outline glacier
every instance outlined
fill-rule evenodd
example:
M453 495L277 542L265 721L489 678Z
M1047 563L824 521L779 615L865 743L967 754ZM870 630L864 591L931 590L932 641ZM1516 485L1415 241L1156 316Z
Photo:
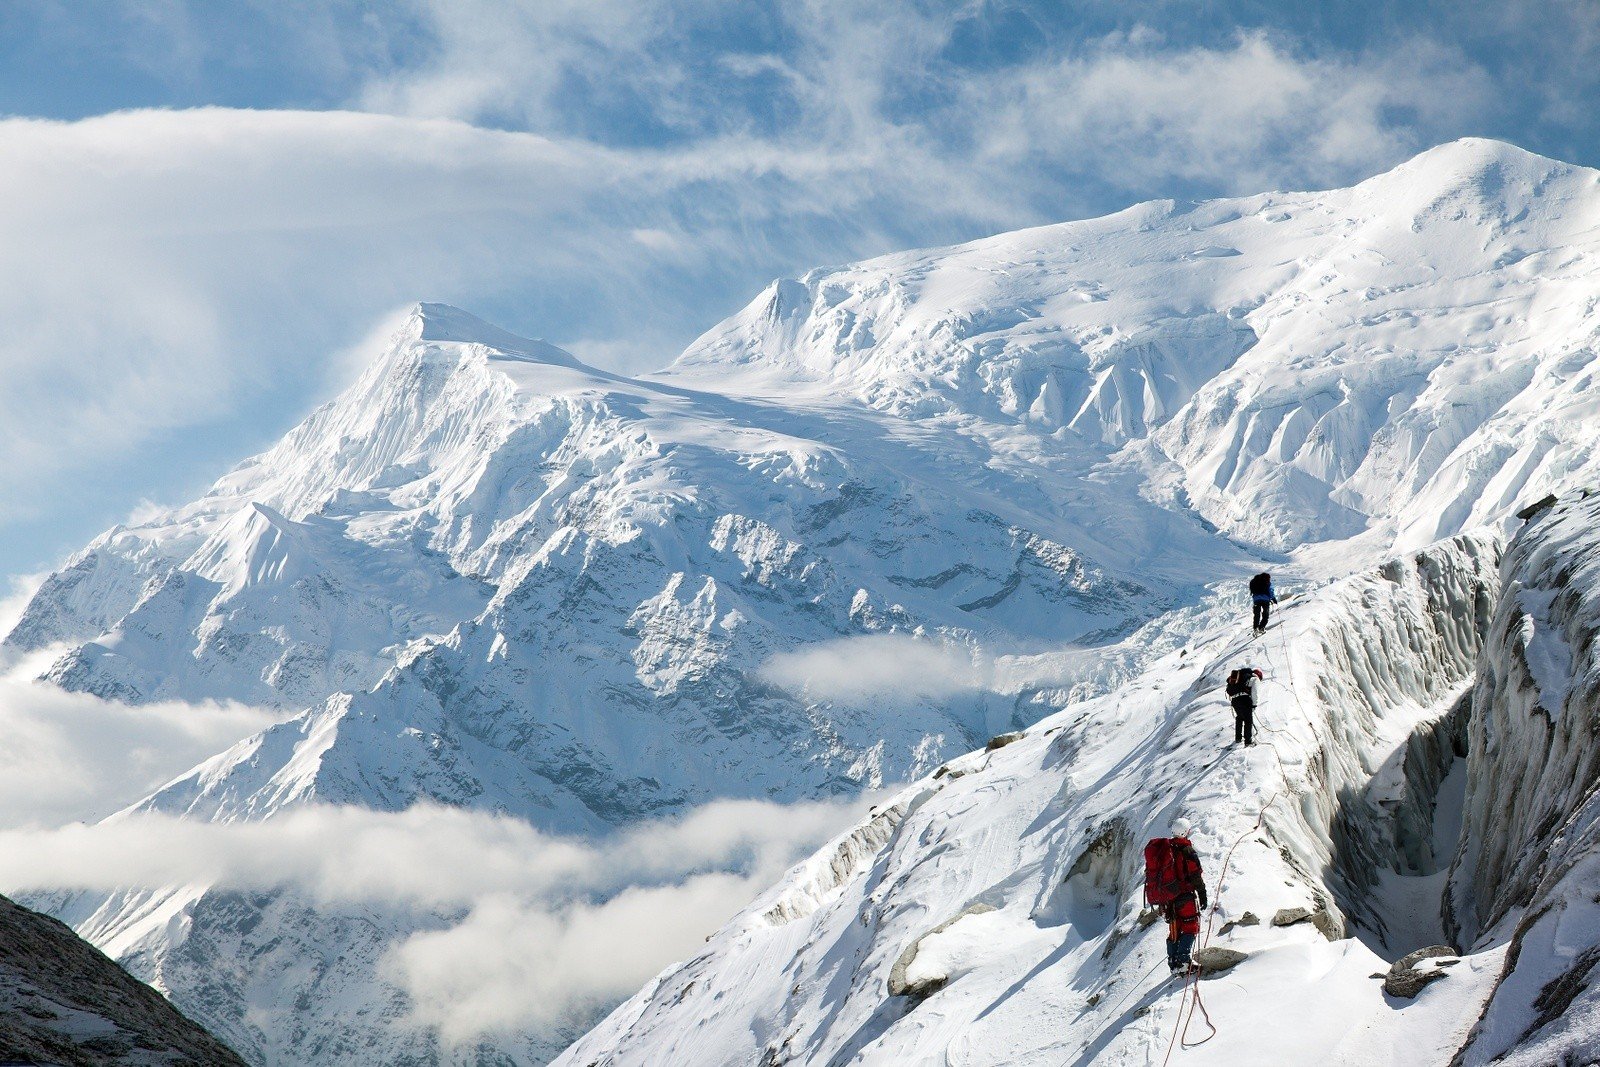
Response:
M1145 1062L1176 999L1136 983L1160 946L1129 928L1134 846L1181 809L1199 828L1208 865L1237 840L1223 920L1301 906L1314 923L1229 930L1250 959L1204 987L1214 1013L1246 1017L1243 987L1282 989L1270 1010L1327 1020L1284 1038L1288 1061L1322 1041L1351 1064L1396 1040L1425 1042L1424 1062L1515 1044L1543 985L1506 950L1534 899L1570 890L1583 847L1530 883L1524 848L1557 848L1557 816L1581 809L1578 766L1489 754L1524 705L1575 731L1587 645L1564 583L1526 578L1524 505L1595 482L1598 174L1485 140L1444 145L1350 189L1142 205L1114 214L780 279L660 373L626 379L442 305L420 304L351 388L194 501L109 530L45 581L4 643L51 659L47 682L121 701L229 698L296 712L128 809L227 823L325 803L395 812L431 802L514 816L556 833L595 837L722 798L811 799L913 782L566 1052L563 1062L1025 1062ZM187 884L36 897L257 1063L548 1062L594 1020L496 1034L457 1048L412 1023L383 958L405 936L458 919ZM774 657L890 636L940 651L973 684L856 698L773 679ZM1264 747L1225 755L1217 677L1247 655L1270 673ZM1403 1013L1384 1003L1366 974L1441 940L1464 954ZM1245 645L1238 586L1268 567L1296 594L1266 640ZM1484 797L1542 770L1566 784L1506 824ZM922 1003L887 994L889 974L923 935L949 922L901 971L945 984ZM1533 553L1560 571L1586 551L1577 530ZM1219 1059L1242 1038L1238 1026L1202 1047ZM1556 936L1534 921L1519 944Z

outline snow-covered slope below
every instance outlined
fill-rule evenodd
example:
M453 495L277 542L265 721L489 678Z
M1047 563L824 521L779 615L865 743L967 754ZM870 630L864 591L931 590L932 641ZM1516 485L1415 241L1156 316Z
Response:
M59 648L51 681L122 700L226 698L301 710L295 718L217 756L138 806L218 822L262 818L313 800L395 811L424 800L512 814L555 832L590 834L726 796L805 799L917 778L988 738L1136 678L1224 611L1204 590L1268 565L1316 582L1372 566L1389 552L1478 526L1505 527L1520 504L1594 472L1598 175L1487 141L1448 144L1353 189L1135 207L1118 214L784 279L657 375L624 379L440 305L421 305L352 388L196 500L109 531L44 583L5 642L24 652ZM439 1056L433 1036L413 1033L376 962L413 919L332 913L287 896L238 896L194 886L55 898L55 906L263 1063ZM900 635L996 670L923 700L789 690L762 671L774 656L845 639ZM533 1032L505 1035L483 1055L539 1060L557 1039ZM223 951L246 962L229 982L209 983L204 963ZM1421 752L1455 744L1453 719L1407 745ZM1325 774L1356 789L1364 778L1330 747ZM1443 695L1418 678L1407 699L1433 713ZM1348 869L1347 912L1377 891ZM343 990L337 1001L298 996L320 981Z
M1264 638L1241 637L1236 605L1220 603L1196 621L1190 645L1155 664L1135 683L1044 720L1010 745L956 759L803 865L710 940L705 953L667 971L564 1055L559 1064L1143 1064L1161 1061L1174 1040L1207 1038L1203 1015L1182 1028L1193 994L1165 977L1164 925L1140 926L1141 845L1180 815L1190 819L1213 893L1204 941L1248 955L1236 968L1199 985L1216 1034L1182 1053L1182 1063L1380 1064L1405 1047L1405 1063L1444 1064L1461 1043L1498 971L1498 951L1468 957L1411 1003L1390 998L1369 974L1438 939L1438 917L1408 913L1416 882L1442 888L1427 841L1441 777L1407 765L1418 750L1411 741L1444 725L1469 685L1498 586L1496 539L1464 536L1297 600ZM1261 745L1233 748L1223 677L1243 664L1266 670ZM1308 921L1273 926L1280 910L1297 908Z

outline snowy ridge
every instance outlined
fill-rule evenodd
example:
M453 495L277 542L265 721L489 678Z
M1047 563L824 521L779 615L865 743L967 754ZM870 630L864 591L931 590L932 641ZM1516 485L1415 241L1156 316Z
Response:
M1185 652L1163 658L1134 685L1044 720L1011 745L962 757L897 800L909 810L878 854L814 911L777 927L758 921L776 899L803 892L825 851L712 939L706 953L670 970L564 1055L559 1064L924 1063L1143 1063L1166 1050L1180 993L1151 972L1164 969L1161 928L1141 930L1138 869L1141 845L1179 813L1191 819L1214 887L1229 854L1211 943L1247 952L1251 958L1203 992L1220 1032L1183 1062L1238 1063L1270 1044L1275 1062L1370 1063L1398 1042L1419 1047L1417 1062L1443 1063L1460 1043L1498 968L1498 952L1466 958L1449 982L1430 987L1406 1013L1397 1012L1368 974L1438 937L1438 917L1411 927L1386 911L1395 898L1338 861L1355 833L1396 878L1424 879L1405 861L1399 815L1368 799L1365 787L1407 756L1409 736L1447 717L1474 670L1483 622L1498 589L1498 547L1491 537L1457 539L1294 601L1277 630L1254 642L1238 638L1237 605L1218 605ZM1270 679L1261 714L1267 744L1221 751L1232 722L1220 687L1229 667L1263 665ZM914 966L941 979L932 994L895 996L892 972L915 944ZM1296 906L1316 920L1286 927L1235 925L1248 911L1265 920ZM1301 1019L1292 1033L1254 1025L1263 1016ZM1410 798L1431 817L1434 796Z
M1141 443L1167 492L1236 536L1282 549L1372 529L1379 548L1414 547L1493 521L1595 463L1593 366L1597 321L1591 281L1600 261L1600 189L1593 171L1544 159L1495 142L1469 139L1442 146L1348 190L1274 194L1193 204L1155 202L1100 219L1020 231L953 248L905 253L778 283L691 348L675 368L684 375L710 368L759 381L763 374L821 382L914 418L958 411L1038 433L1112 446Z

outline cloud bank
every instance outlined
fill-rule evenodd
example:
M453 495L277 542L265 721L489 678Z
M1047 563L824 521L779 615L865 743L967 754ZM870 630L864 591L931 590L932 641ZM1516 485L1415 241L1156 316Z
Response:
M134 707L32 681L49 661L49 651L11 665L0 681L0 828L53 827L69 821L101 818L138 800L210 756L286 717L281 713L230 702L161 702Z
M458 923L413 934L393 947L382 972L409 994L415 1023L436 1028L447 1043L467 1043L493 1032L582 1021L692 950L792 864L863 813L868 799L783 805L764 801L716 801L679 818L637 825L600 840L548 835L521 820L424 804L400 813L317 806L294 809L266 821L219 824L144 812L127 813L96 825L0 831L0 886L9 892L69 888L103 891L191 884L243 891L289 890L325 907L351 903L414 909L421 916L466 912Z

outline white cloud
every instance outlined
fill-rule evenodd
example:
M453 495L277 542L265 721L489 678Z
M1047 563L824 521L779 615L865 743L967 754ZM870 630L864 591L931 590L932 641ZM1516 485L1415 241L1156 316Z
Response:
M761 675L766 681L815 700L860 703L883 701L907 703L987 690L994 685L994 665L986 655L962 645L937 639L893 634L843 638L776 655L761 668Z
M19 621L28 604L48 576L50 572L40 572L32 574L14 575L6 579L10 588L8 593L0 597L0 643L9 634ZM3 647L0 647L0 670L4 670Z
M755 897L779 871L761 870L754 874L711 873L694 875L675 885L632 887L601 903L548 908L504 898L483 901L463 922L446 930L416 934L395 949L387 962L388 973L410 995L414 1020L437 1029L445 1043L464 1044L489 1033L530 1026L583 1025L600 1009L633 992L667 964L692 954L706 938Z
M0 827L55 826L70 820L100 818L139 799L206 758L284 717L280 714L233 703L158 703L133 707L31 681L49 652L16 663L0 680L0 820Z
M491 1032L580 1020L692 950L790 866L863 813L873 798L784 805L762 801L716 801L675 819L639 824L600 840L553 836L517 819L424 804L396 814L356 808L302 807L259 822L212 823L152 813L127 813L100 824L47 829L0 829L0 885L10 892L60 887L105 891L184 884L250 891L290 890L324 906L352 902L409 907L424 915L466 907L467 917L448 928L415 933L394 946L383 972L409 993L418 1025L437 1027L446 1040L465 1042Z
M599 841L550 835L519 819L423 804L397 814L352 807L306 806L260 821L217 823L148 812L127 812L105 822L59 828L36 827L0 829L0 884L13 890L61 887L102 890L193 883L251 890L294 888L322 901L403 902L431 907L466 904L493 894L566 898L587 893L611 893L644 880L669 881L690 872L736 867L776 873L832 830L858 803L816 802L787 805L761 801L726 800L705 805L682 818L641 824Z
M1452 52L1417 41L1378 55L1306 55L1263 33L1243 34L1227 47L1173 47L1150 35L1116 36L1100 41L1084 55L1037 62L1001 78L976 81L965 93L970 109L992 115L978 137L986 155L1016 159L1031 149L1078 154L1084 171L1110 175L1131 192L1196 180L1230 193L1322 185L1363 177L1430 143L1435 133L1492 108L1491 88L1484 73Z
M899 705L983 693L1012 697L1028 691L1063 690L1079 700L1102 690L1111 666L1105 650L1068 646L1023 652L996 652L946 639L896 634L874 634L826 641L774 655L760 668L761 678L807 699L854 705L881 704Z

